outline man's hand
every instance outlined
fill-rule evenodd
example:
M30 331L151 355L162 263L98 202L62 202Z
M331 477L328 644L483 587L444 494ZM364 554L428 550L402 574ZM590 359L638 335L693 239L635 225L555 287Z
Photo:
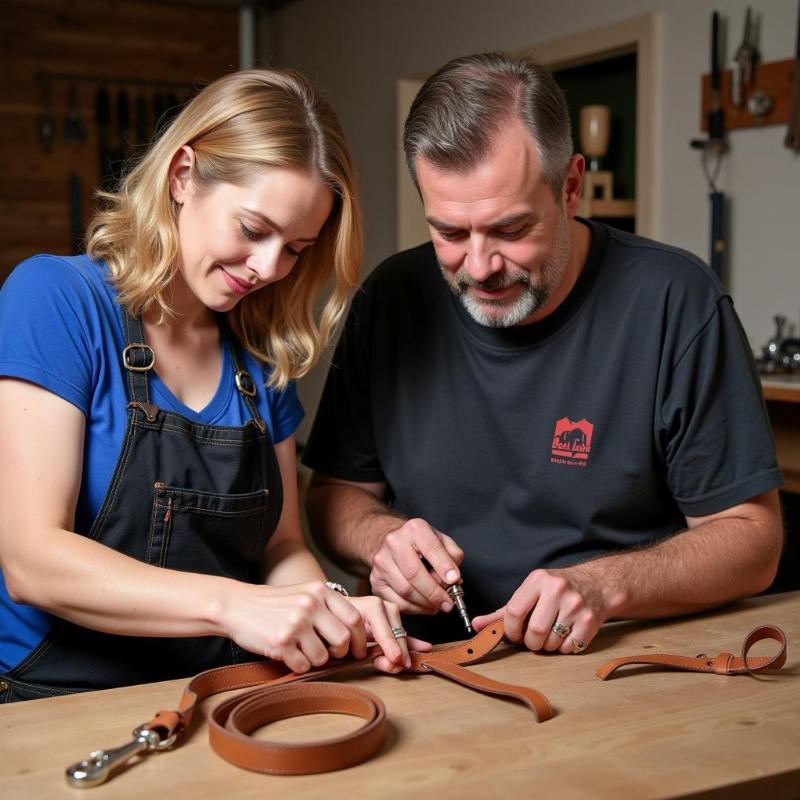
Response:
M530 573L505 606L488 615L476 617L473 621L474 630L479 631L497 620L503 619L506 637L515 642L522 641L529 650L559 651L565 654L582 652L589 644L603 623L613 612L605 598L596 575L581 565L562 569L538 569ZM552 630L557 622L561 627L562 636Z
M507 637L513 641L522 641L530 649L573 653L586 648L604 622L611 618L646 619L693 613L763 591L774 580L782 543L781 513L777 491L771 490L717 513L701 517L687 517L688 529L651 545L604 556L562 569L539 569L530 573L505 606L490 614L475 618L473 624L477 631L503 618ZM571 629L562 637L552 630L557 621L556 630Z
M460 578L459 566L463 559L463 552L451 537L434 529L422 519L411 519L385 535L371 559L370 583L374 594L397 605L402 613L434 614L441 610L446 612L452 610L453 604L443 587L458 582ZM424 557L433 571L428 570L423 562Z

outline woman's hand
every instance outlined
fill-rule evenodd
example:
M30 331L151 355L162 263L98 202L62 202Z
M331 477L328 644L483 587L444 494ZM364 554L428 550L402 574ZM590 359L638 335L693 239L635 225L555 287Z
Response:
M342 658L351 653L358 658L366 655L367 639L366 630L360 614L343 596L331 590L318 580L305 583L278 586L256 585L232 582L232 590L222 601L222 607L219 611L219 624L225 634L243 648L258 655L282 661L295 672L302 673L326 663L331 657Z
M357 608L365 624L369 639L380 646L383 654L375 660L375 667L382 671L394 673L411 666L411 660L409 654L409 646L416 650L429 651L433 647L427 642L408 637L395 638L392 632L392 628L403 628L399 609L397 605L374 596L344 598Z
M401 626L399 610L394 605L373 597L349 598L331 590L320 581L282 586L272 586L232 583L232 592L222 602L218 615L221 629L240 646L253 653L284 662L294 672L303 673L314 667L321 667L331 658L345 658L348 654L357 659L366 657L368 638L377 642L386 654L376 659L376 668L395 673L410 665L406 640L395 640L391 628ZM429 650L430 645L412 640L413 646Z

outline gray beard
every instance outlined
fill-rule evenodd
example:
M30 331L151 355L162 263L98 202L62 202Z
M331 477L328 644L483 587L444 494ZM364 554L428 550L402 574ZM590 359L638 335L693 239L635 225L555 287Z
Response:
M508 328L519 324L547 302L550 292L544 287L532 286L527 272L515 272L498 275L487 281L476 281L467 275L455 274L455 284L449 284L451 289L471 316L478 324L495 328ZM493 300L477 298L468 292L469 286L486 291L510 287L519 284L524 290L513 300L501 299Z
M555 253L539 268L537 285L533 285L529 271L517 268L497 273L485 281L478 281L472 278L464 268L460 269L451 275L439 262L440 268L447 284L476 323L487 327L506 328L517 326L546 304L560 284L565 274L569 258L569 229L566 220L560 220ZM524 287L520 295L511 300L504 299L490 300L476 298L467 291L471 287L486 291L508 288L517 284Z

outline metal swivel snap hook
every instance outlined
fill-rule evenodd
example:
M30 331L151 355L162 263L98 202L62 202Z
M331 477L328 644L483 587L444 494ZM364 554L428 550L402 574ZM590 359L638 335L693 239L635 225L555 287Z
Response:
M113 771L126 763L135 756L144 751L159 751L169 748L176 740L178 734L173 734L162 741L158 733L143 726L139 726L133 732L134 739L125 745L109 750L99 750L91 753L89 759L77 762L66 769L66 781L75 788L86 788L96 786L105 782Z

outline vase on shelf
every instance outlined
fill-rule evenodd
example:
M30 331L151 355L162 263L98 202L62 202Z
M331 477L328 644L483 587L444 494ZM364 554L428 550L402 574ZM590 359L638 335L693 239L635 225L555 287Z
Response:
M603 161L608 149L610 133L610 108L605 105L590 105L581 107L580 116L580 140L582 152L587 156L588 168L592 173L602 170Z

